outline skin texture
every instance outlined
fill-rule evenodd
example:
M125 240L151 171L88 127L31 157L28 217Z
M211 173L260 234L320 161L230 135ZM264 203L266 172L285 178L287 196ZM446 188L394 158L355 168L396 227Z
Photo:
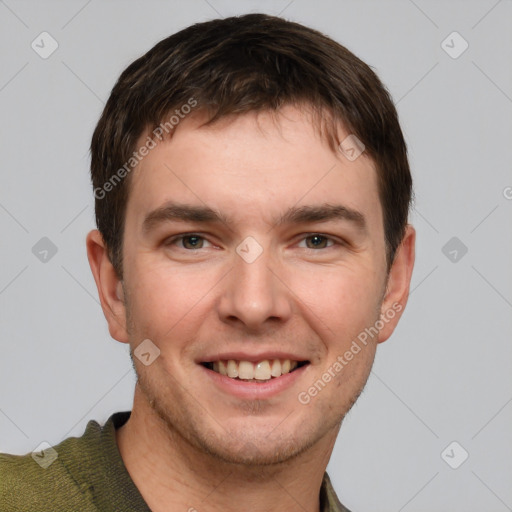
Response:
M343 418L364 388L379 344L390 337L406 305L414 260L415 230L410 224L388 277L386 271L383 223L374 164L364 153L352 163L341 152L333 153L319 135L306 112L287 105L277 116L267 112L245 114L199 129L200 114L183 119L171 138L152 149L132 174L123 244L124 272L122 284L109 261L101 235L94 229L87 237L88 256L112 338L135 347L148 338L160 349L160 356L147 367L133 356L138 379L131 419L116 433L119 449L131 477L153 511L168 510L319 510L318 490ZM214 384L198 361L206 355L239 349L251 354L278 349L311 361L291 387L268 399L237 399ZM308 389L351 345L353 340L396 304L401 304L401 309L306 406L298 401L297 394ZM347 220L277 225L274 220L292 206L342 204L364 214L368 232L364 233ZM145 234L142 226L146 214L170 200L217 209L229 219L229 223L166 221ZM248 264L235 250L247 236L252 236L262 248L261 256ZM185 232L203 238L170 240ZM333 238L312 240L315 232ZM349 133L340 131L340 141Z

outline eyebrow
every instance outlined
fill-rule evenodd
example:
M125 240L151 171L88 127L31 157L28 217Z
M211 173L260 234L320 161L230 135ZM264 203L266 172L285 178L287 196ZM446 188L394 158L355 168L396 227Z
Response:
M346 206L337 204L323 204L321 205L309 205L298 207L292 207L277 220L277 225L306 223L323 222L338 220L348 221L353 224L359 231L367 233L367 225L365 216L360 212Z
M340 204L322 204L318 205L308 205L297 207L291 207L273 222L275 227L290 224L324 222L340 220L351 222L361 233L367 233L367 225L366 218L361 212ZM142 226L143 232L148 233L157 226L168 221L175 221L203 223L219 223L230 224L229 218L211 207L169 202L150 212L145 218Z

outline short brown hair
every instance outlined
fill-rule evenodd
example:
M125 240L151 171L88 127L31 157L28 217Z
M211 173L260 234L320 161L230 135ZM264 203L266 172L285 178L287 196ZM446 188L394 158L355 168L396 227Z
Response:
M379 196L383 210L387 268L389 273L397 249L404 237L413 191L406 146L395 107L387 90L370 67L344 47L318 31L281 18L262 14L248 14L195 24L161 41L125 69L114 86L93 135L91 145L91 173L95 197L96 223L108 249L110 259L119 277L123 275L122 245L129 181L127 163L133 156L137 141L148 128L153 129L177 109L194 99L198 110L208 113L208 125L225 116L265 110L277 111L283 105L307 105L315 115L315 123L334 151L339 144L337 127L341 124L365 144L365 150L375 163L378 175Z

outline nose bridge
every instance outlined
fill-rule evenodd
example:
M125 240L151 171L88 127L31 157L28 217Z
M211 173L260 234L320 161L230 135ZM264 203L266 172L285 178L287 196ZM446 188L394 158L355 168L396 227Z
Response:
M224 320L236 318L252 329L256 329L264 325L267 320L272 319L284 320L290 316L291 306L286 292L286 288L274 274L274 260L268 248L264 250L260 245L256 245L254 240L246 239L238 247L233 259L233 270L228 284L221 301L220 313Z

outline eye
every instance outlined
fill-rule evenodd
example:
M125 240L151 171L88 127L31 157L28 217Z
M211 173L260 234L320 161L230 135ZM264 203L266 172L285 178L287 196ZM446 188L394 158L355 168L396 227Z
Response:
M322 249L330 247L340 242L336 242L333 238L317 233L313 234L309 234L301 240L306 240L306 248L311 249ZM311 244L307 244L307 240L311 240ZM329 241L331 245L326 245Z
M205 238L197 234L193 233L189 233L176 236L166 241L165 244L166 246L170 246L179 244L179 248L190 250L199 249L204 248L204 244L208 243Z

